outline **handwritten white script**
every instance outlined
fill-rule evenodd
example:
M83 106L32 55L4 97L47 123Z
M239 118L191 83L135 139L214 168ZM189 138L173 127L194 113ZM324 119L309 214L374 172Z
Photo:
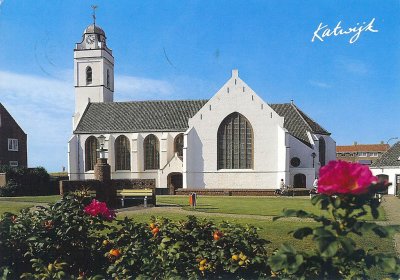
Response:
M334 29L332 29L328 28L328 25L323 25L322 21L314 32L314 34L311 41L313 42L317 39L323 42L325 37L336 36L342 35L355 34L350 38L349 43L352 44L358 40L362 32L372 32L374 33L380 31L374 29L373 25L375 21L374 17L366 26L364 21L363 25L359 25L359 23L358 22L356 27L351 27L347 29L343 29L341 26L342 21L339 21Z

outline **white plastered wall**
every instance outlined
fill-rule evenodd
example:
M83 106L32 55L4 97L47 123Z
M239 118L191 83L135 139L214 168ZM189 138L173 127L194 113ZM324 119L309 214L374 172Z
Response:
M393 184L388 188L388 194L395 195L396 195L396 175L400 175L400 164L399 166L387 167L372 167L370 168L374 176L381 175L381 174L386 175L389 177L389 183Z
M123 133L105 134L77 134L73 136L69 142L69 160L70 166L74 166L74 169L70 171L70 175L76 174L70 178L74 180L94 179L94 170L85 171L85 157L84 153L86 140L91 136L99 137L101 135L106 137L104 148L108 150L107 156L111 169L111 179L156 179L156 188L167 188L167 176L171 173L182 173L182 161L178 158L179 162L174 161L175 157L174 146L175 137L182 132L157 132L149 133ZM151 134L155 135L158 138L160 146L160 169L154 170L144 170L144 139ZM130 141L131 165L131 170L115 170L115 139L121 135L126 136ZM79 149L80 153L77 152Z
M283 119L246 84L238 76L237 70L233 70L232 76L228 81L189 121L189 128L185 135L185 149L184 188L276 188L282 175L288 172L286 164L287 150L285 142L286 131L283 127ZM217 133L219 126L224 119L233 112L238 112L247 118L253 128L253 169L233 169L217 170Z

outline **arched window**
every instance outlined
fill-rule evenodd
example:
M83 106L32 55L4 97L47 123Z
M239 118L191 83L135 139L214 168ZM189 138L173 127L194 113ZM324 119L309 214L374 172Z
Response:
M110 88L110 78L109 69L107 69L107 75L106 79L107 83L107 88Z
M129 140L126 136L122 135L118 137L117 136L115 143L115 169L118 170L129 170L131 169L130 164L130 144Z
M321 167L325 165L326 163L326 148L325 141L323 137L320 137L319 140L319 161L321 165Z
M306 188L306 176L304 174L300 173L299 173L294 176L294 182L293 184L294 188Z
M99 143L96 137L92 136L91 136L86 140L85 145L85 171L95 170L94 169L94 167L96 163L97 157L97 151L96 151L99 147Z
M144 168L145 170L152 169L159 169L159 141L158 139L155 135L151 134L144 139Z
M89 65L86 69L86 84L91 84L92 82L92 69Z
M183 150L184 140L184 136L183 134L179 134L175 137L174 144L174 150L177 155L182 158L183 156Z
M218 169L253 169L253 131L250 123L244 116L236 112L234 112L226 117L222 122L219 127L217 135L217 161Z

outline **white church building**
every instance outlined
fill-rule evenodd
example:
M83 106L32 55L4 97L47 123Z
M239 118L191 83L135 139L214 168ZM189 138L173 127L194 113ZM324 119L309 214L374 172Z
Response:
M157 188L173 192L176 188L227 189L276 189L279 185L282 178L287 185L311 188L320 167L336 157L336 144L329 132L299 109L293 102L282 104L269 104L259 97L239 76L237 70L233 70L231 76L223 86L208 100L177 100L114 102L114 62L112 51L107 47L105 32L99 27L93 24L85 29L82 42L75 45L74 57L75 109L73 120L73 134L68 143L69 171L70 180L94 179L94 167L99 146L99 136L105 136L104 148L108 149L107 159L111 165L111 179L155 179Z

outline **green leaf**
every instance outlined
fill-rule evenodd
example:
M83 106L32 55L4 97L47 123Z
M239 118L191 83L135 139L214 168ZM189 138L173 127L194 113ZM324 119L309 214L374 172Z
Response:
M338 249L338 241L334 240L333 240L330 238L321 238L317 243L318 250L320 251L322 257L324 257L328 258L333 257L336 253Z
M297 229L293 234L293 237L297 239L302 239L313 233L313 230L312 229L308 227L304 227L304 228Z

